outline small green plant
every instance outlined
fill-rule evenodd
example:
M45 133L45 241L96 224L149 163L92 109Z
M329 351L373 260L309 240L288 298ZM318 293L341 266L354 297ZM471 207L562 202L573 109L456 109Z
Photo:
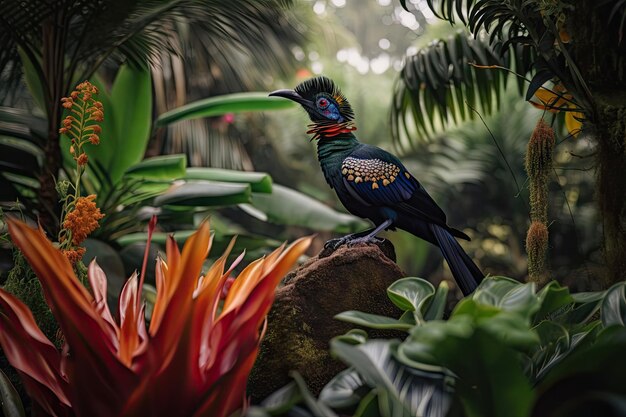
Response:
M331 341L331 352L350 367L327 384L317 400L309 394L302 382L298 380L266 399L264 406L251 410L251 416L286 416L286 410L297 407L302 415L335 416L336 412L355 416L506 417L624 415L620 406L626 399L626 388L622 382L626 367L622 357L626 344L626 282L618 283L605 292L574 293L552 281L537 293L535 283L523 284L506 277L486 277L473 294L458 302L447 320L443 319L447 287L444 281L437 289L421 278L404 278L389 286L388 297L405 313L398 319L352 311L342 313L336 318L366 327L402 330L408 334L405 340L368 340L365 332L356 329Z

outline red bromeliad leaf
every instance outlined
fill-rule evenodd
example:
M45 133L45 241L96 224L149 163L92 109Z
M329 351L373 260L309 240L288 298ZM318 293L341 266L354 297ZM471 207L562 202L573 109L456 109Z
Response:
M117 342L119 338L119 327L112 316L107 303L107 279L105 273L93 259L88 268L88 277L94 298L94 307L96 311L106 322L110 327L110 331L113 333L112 338Z
M75 386L84 388L78 393L72 390L70 401L77 415L108 416L115 415L126 394L126 388L137 377L117 360L116 343L111 337L110 327L98 314L93 304L94 300L75 276L70 264L60 251L54 248L41 231L35 230L23 223L8 219L9 231L14 242L21 250L40 280L48 303L63 332L67 343L71 348L71 353L67 360L67 377Z
M47 414L66 415L71 415L71 406L68 396L68 382L60 376L61 355L56 348L37 327L33 316L28 307L10 293L0 289L0 340L4 353L23 378L26 388ZM29 349L24 349L25 345Z
M153 336L160 325L168 298L167 291L165 284L165 277L167 266L162 259L157 259L155 271L156 290L157 290L156 300L154 305L149 330L150 335Z
M197 415L230 416L245 405L245 382L256 357L261 337L260 329L274 297L274 290L280 279L310 244L310 239L300 239L286 249L282 246L266 257L252 263L241 272L229 290L221 314L216 314L224 284L242 258L242 253L225 272L226 260L234 244L234 239L225 252L199 280L202 265L208 253L211 241L208 223L203 223L187 241L181 253L172 238L167 243L168 264L158 259L156 274L157 296L149 331L145 328L144 307L138 308L136 302L139 290L136 275L130 278L123 288L119 303L119 324L114 320L106 304L106 276L94 261L88 271L93 296L78 282L69 263L47 240L42 233L12 219L8 224L11 235L39 277L47 299L63 331L69 348L62 354L40 333L28 308L0 289L0 342L11 362L21 372L28 390L38 406L48 414L88 416L146 416Z
M138 278L135 272L127 281L122 290L119 300L120 332L119 346L120 345L118 354L120 361L126 366L130 368L132 363L133 356L140 344L138 333L138 327L137 318L139 314L136 303ZM140 326L145 326L142 322Z

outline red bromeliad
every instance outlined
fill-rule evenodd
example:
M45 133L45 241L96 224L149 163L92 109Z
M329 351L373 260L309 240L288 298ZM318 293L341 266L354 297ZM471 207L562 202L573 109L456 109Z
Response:
M33 229L18 221L9 220L9 230L13 240L23 253L40 279L47 301L61 328L66 344L61 352L43 335L27 307L15 297L0 288L0 344L10 362L19 372L34 403L34 409L41 414L61 416L229 416L245 407L246 380L256 357L261 337L260 331L273 300L275 286L311 243L309 238L300 239L286 248L282 246L267 256L251 263L234 280L224 300L222 290L233 269L243 259L241 254L227 270L226 260L233 245L201 276L202 266L211 246L209 226L206 222L188 239L181 253L172 237L166 242L167 261L157 260L156 276L157 296L150 325L146 329L143 306L138 303L138 279L136 273L126 282L119 299L119 320L114 319L106 303L106 276L94 260L88 269L91 293L80 284L69 262L47 239L42 231Z

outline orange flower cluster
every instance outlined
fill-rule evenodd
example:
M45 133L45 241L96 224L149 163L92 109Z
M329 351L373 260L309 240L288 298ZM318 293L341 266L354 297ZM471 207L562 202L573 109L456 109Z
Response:
M63 195L64 203L64 215L61 229L58 238L62 252L73 265L82 259L86 249L79 246L86 238L92 232L99 226L98 221L104 216L94 202L95 195L80 197L80 179L89 159L82 146L88 143L97 146L100 142L101 125L97 124L104 120L103 104L93 98L98 92L97 87L87 81L77 85L70 95L61 99L62 106L70 113L63 119L59 133L67 135L71 141L69 149L70 153L76 162L75 180L71 184L73 189L69 195Z
M93 194L85 197L79 197L76 201L73 210L66 215L63 225L63 228L71 232L72 240L72 244L76 246L80 245L86 238L89 234L99 227L98 221L105 216L100 211L93 200L97 197Z
M101 102L94 99L93 95L98 94L98 88L86 81L77 85L75 90L71 92L69 97L65 97L61 99L63 108L70 110L71 114L65 117L59 130L59 133L68 135L71 140L70 151L79 165L84 166L87 162L87 158L82 150L82 146L88 142L94 145L99 144L101 128L98 124L104 120L104 115L103 106Z

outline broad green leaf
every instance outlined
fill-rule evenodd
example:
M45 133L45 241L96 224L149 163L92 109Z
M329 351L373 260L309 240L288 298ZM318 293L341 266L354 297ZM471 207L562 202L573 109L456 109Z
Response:
M261 172L250 172L213 168L188 168L184 178L186 179L219 181L224 182L249 183L251 187L251 192L267 193L271 193L272 189L272 180L269 174Z
M379 410L377 398L375 391L370 391L360 402L354 414L354 417L379 417Z
M0 370L0 397L2 412L4 417L25 417L25 411L21 399L15 388L3 371Z
M274 97L268 97L268 93L234 93L200 100L177 108L162 114L157 119L156 126L161 127L179 121L205 117L219 116L228 113L234 113L258 111L280 110L295 107L295 103L290 101Z
M274 183L271 194L257 193L252 193L252 205L266 214L270 222L286 225L296 225L319 231L334 231L338 233L349 233L364 230L368 226L363 220L351 215L338 212L310 197L297 191Z
M502 311L500 308L490 304L483 304L478 302L472 298L466 297L459 302L452 311L451 317L463 316L465 315L470 317L475 320L481 318L487 318L495 316Z
M17 108L0 106L0 134L25 140L34 145L40 147L42 142L47 138L47 120L43 117L37 116L26 110Z
M473 299L480 303L497 306L502 298L511 290L523 284L511 278L499 276L491 276L482 280L478 287L472 295Z
M112 117L116 127L116 134L120 136L116 137L117 149L116 157L111 160L110 170L109 174L113 183L116 183L126 170L133 165L139 163L143 158L150 136L152 117L152 84L150 70L146 68L133 68L129 65L122 65L119 70L112 87L110 96L112 108L105 109L105 117Z
M605 297L606 291L595 291L593 292L580 292L571 294L572 297L575 303L580 304L588 303L592 303L600 301Z
M170 205L202 207L211 206L224 206L250 202L251 193L249 184L238 184L204 181L198 181L194 182L188 182L173 186L167 191L155 198L154 202L156 206Z
M302 395L296 383L293 381L279 389L263 400L262 405L265 411L273 415L279 415L288 412L291 408L302 400Z
M429 304L427 309L423 314L425 320L429 321L432 320L441 320L443 317L447 301L447 296L449 291L449 287L446 281L442 280L439 285L432 300Z
M311 412L315 417L339 417L329 407L320 401L317 400L309 391L304 380L300 374L296 371L292 371L289 375L293 378L297 385L301 395L304 403Z
M613 325L626 326L626 295L625 291L626 287L626 282L620 282L608 289L601 305L601 312L602 322L605 327Z
M171 188L171 181L161 181L141 180L141 183L137 184L131 188L128 192L124 192L118 199L118 204L126 205L126 206L138 203L146 200L150 200L160 195ZM121 185L123 186L123 182L116 187L117 188Z
M535 283L528 283L512 289L500 300L499 305L503 310L517 313L522 315L529 319L534 314L540 309L540 302L538 298L535 294Z
M17 50L23 65L24 77L25 83L35 102L41 111L45 113L47 109L45 96L41 78L36 69L34 64L21 47L18 47Z
M610 415L623 415L623 412L615 413L610 411L616 410L609 405L612 398L626 398L626 384L624 384L624 375L626 375L626 362L623 355L626 350L626 328L619 326L613 326L600 332L597 336L594 343L590 343L577 349L557 364L551 370L536 388L537 395L532 416L555 416L560 417L571 416ZM608 411L598 414L599 409Z
M436 345L423 341L414 339L409 342L407 340L399 346L397 354L398 360L406 365L416 369L420 369L428 371L441 371L444 369L435 355L433 351Z
M476 290L472 295L472 299L481 304L490 305L500 308L507 311L515 312L529 318L539 310L540 306L540 302L538 298L535 294L535 287L533 283L523 284L509 278L503 277L489 277L484 279Z
M470 316L461 316L446 322L433 321L414 328L409 338L404 342L401 350L408 358L419 361L430 356L440 365L444 366L458 376L456 383L456 392L464 407L465 414L469 417L482 417L486 416L503 417L528 417L533 398L532 386L524 374L519 353L509 347L501 340L495 337L486 330L473 325ZM509 314L520 319L517 315Z
M422 326L416 326L412 328L410 335L399 347L398 352L398 358L404 363L410 366L417 368L424 365L441 367L441 363L435 352L439 345L443 343L449 338L455 337L460 338L465 338L470 336L474 330L474 325L471 318L462 316L454 320L444 321L432 321L424 323Z
M533 352L531 364L532 364L531 374L536 381L543 377L545 373L567 354L570 348L570 336L568 331L561 325L557 323L549 321L543 321L533 329L537 332L540 339L540 346Z
M351 329L346 333L342 335L335 337L335 339L340 341L344 343L355 345L365 343L368 339L368 335L366 331L361 329Z
M411 368L396 359L395 355L399 342L395 340L374 340L358 345L350 345L334 338L331 342L331 352L344 362L352 367L358 372L365 383L376 389L378 395L380 415L385 416L403 416L426 415L432 417L445 416L449 408L451 399L448 373L442 372L430 372Z
M552 281L543 288L537 295L541 305L534 317L534 323L537 323L545 319L557 316L563 313L568 306L574 302L574 298L571 296L567 287L563 287L555 281Z
M380 329L389 329L408 330L412 328L414 324L406 323L399 320L384 316L351 310L352 311L346 311L338 314L333 318L343 321L371 328Z
M536 345L539 341L537 335L529 329L529 321L527 317L514 311L508 311L492 305L481 304L470 298L465 298L457 305L452 314L449 323L454 323L460 318L473 321L473 326L483 328L511 348L519 350L526 351Z
M132 177L153 180L171 180L184 177L186 173L186 155L165 155L147 158L133 165L126 170L125 177L134 178Z
M361 400L361 395L355 392L365 385L360 376L353 368L348 368L335 376L331 381L326 384L320 393L319 400L333 408L344 408L352 406L356 404Z
M484 330L492 334L494 338L501 340L507 347L524 352L528 352L539 344L539 338L536 333L529 329L527 320L521 316L513 312L507 311L503 311L498 314L490 318L479 319L477 323L479 328Z
M435 293L434 286L424 279L415 277L408 277L397 280L387 288L387 295L394 304L404 311L414 311L416 314L416 320L420 320L422 308L432 297Z
M571 325L585 323L594 317L595 313L601 308L601 303L606 293L604 292L599 292L595 293L574 293L572 296L575 302L571 310L566 313L564 317L558 319L562 320Z
M545 320L538 324L534 329L537 333L539 337L541 347L557 342L562 339L566 342L564 346L569 346L569 334L565 327L557 323L550 321Z

